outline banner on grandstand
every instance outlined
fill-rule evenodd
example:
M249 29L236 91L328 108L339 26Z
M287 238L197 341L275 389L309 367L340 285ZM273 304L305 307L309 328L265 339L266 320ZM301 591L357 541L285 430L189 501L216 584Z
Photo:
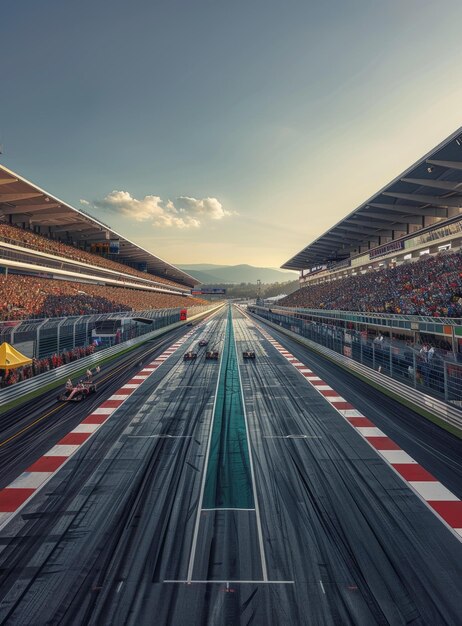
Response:
M373 249L368 253L371 259L386 255L392 252L395 252L404 249L404 240L396 240L398 241L393 241Z
M321 265L315 266L308 269L306 269L302 270L301 275L303 277L308 276L306 275L317 273L327 269L328 268L327 264L323 264Z
M109 247L109 253L112 254L119 254L120 250L120 241L118 240L110 240Z
M205 288L192 290L192 295L226 295L226 289L222 288L211 288L203 287Z
M100 242L94 242L90 244L90 250L92 254L96 254L101 255L106 257L109 252L109 242L107 241L101 242L103 241L98 241Z
M141 262L137 263L137 269L142 272L147 272L148 270L147 266L147 262Z

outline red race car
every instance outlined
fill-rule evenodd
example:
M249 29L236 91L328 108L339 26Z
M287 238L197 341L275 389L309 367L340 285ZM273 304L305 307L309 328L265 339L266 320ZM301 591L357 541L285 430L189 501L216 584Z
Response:
M89 381L79 381L75 386L69 378L66 384L63 392L57 396L58 401L63 402L70 402L68 401L77 402L83 400L89 395L96 392L96 384Z

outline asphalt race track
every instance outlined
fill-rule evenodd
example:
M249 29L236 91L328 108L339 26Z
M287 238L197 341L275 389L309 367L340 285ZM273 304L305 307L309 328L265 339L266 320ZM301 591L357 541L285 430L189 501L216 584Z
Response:
M190 338L156 370L0 532L0 624L23 625L227 625L433 625L461 623L462 543L334 409L265 338L250 319L234 308L232 322L226 309L195 329ZM430 424L271 329L266 329L283 344L372 419L460 498L462 490L460 441ZM83 418L73 413L61 428L46 418L6 445L9 454L0 451L3 487ZM220 361L205 360L207 348L220 351ZM3 438L14 431L14 414L8 417ZM199 354L196 360L183 361L183 353L193 348ZM16 417L28 425L35 421L21 409ZM256 360L243 360L242 352L248 348L256 352ZM209 338L208 348L196 347L200 338ZM115 377L110 392L124 381Z

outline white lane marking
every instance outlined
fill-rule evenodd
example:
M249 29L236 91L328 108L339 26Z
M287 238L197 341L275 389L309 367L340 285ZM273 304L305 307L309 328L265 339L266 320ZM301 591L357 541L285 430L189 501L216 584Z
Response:
M203 512L212 511L255 511L255 508L235 508L231 507L225 508L215 507L217 508L203 508L202 510Z
M323 391L332 390L332 388L328 385L317 385L316 388L319 391Z
M97 430L101 425L97 424L81 423L76 426L71 432L72 433L91 433Z
M364 418L365 416L359 411L355 409L337 409L343 416L347 418L352 417L360 417Z
M3 527L9 519L14 513L15 512L0 512L0 529L4 528Z
M356 430L364 437L386 437L385 433L378 428L376 427L356 427Z
M234 584L295 584L295 580L204 580L189 580L191 579L183 580L168 579L163 581L163 583L198 584L225 584L229 583Z
M139 385L137 384L133 384L127 383L120 388L123 389L133 389L138 388Z
M375 450L387 460L391 465L398 464L416 464L416 461L408 454L402 450L377 450L373 448Z
M321 580L319 581L321 589L324 595L326 594L324 593L326 593L322 582Z
M143 438L141 439L150 438L170 438L174 439L183 438L192 438L192 435L180 435L160 434L156 434L154 435L128 435L132 438Z
M44 454L45 457L52 456L67 457L72 455L75 451L79 449L80 445L61 445L57 444Z
M265 551L264 550L263 534L262 529L260 513L256 485L252 451L249 433L249 429L244 396L243 393L243 387L240 370L236 340L235 334L233 330L234 347L236 358L236 362L239 380L244 417L246 428L247 443L249 452L249 461L253 488L255 507L257 531L260 550L261 561L263 580L268 580L268 576ZM231 325L233 325L233 317L231 312Z
M409 483L426 501L458 501L459 498L438 481L409 481Z
M116 401L122 400L126 400L129 396L131 394L114 394L107 399L110 400L118 400Z
M339 396L322 396L331 403L338 402L346 402L346 401L343 397Z
M289 434L287 435L263 435L263 438L276 439L319 439L323 437L321 436L310 435L302 434Z
M99 407L97 408L96 408L92 411L92 415L110 415L116 409L109 407Z
M120 581L118 585L117 584L116 593L119 593L122 586L123 585L123 581Z
M54 472L25 472L20 475L11 483L4 489L14 488L35 489L40 486L43 482L49 478Z
M199 530L201 514L207 471L209 457L210 453L212 434L214 422L216 405L222 365L223 360L220 359L216 386L209 432L206 451L203 468L203 473L199 495L196 519L194 529L187 575L187 581L183 582L191 582L192 578ZM226 331L228 323L228 315L225 319L224 336L226 340Z

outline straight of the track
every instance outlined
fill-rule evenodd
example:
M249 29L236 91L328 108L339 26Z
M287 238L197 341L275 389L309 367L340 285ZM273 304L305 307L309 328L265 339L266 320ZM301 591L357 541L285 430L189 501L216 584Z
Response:
M203 508L203 496L219 379L219 364L200 357L191 363L182 361L182 354L196 344L202 333L214 339L216 349L222 352L226 329L226 311L214 318L173 356L168 368L160 367L129 399L5 529L0 547L0 624L184 625L315 625L458 624L461 603L462 544L319 393L315 391L247 318L234 310L235 354L245 412L246 438L253 469L251 482L257 510L230 510L225 506ZM250 347L256 352L255 362L242 360L242 351Z

